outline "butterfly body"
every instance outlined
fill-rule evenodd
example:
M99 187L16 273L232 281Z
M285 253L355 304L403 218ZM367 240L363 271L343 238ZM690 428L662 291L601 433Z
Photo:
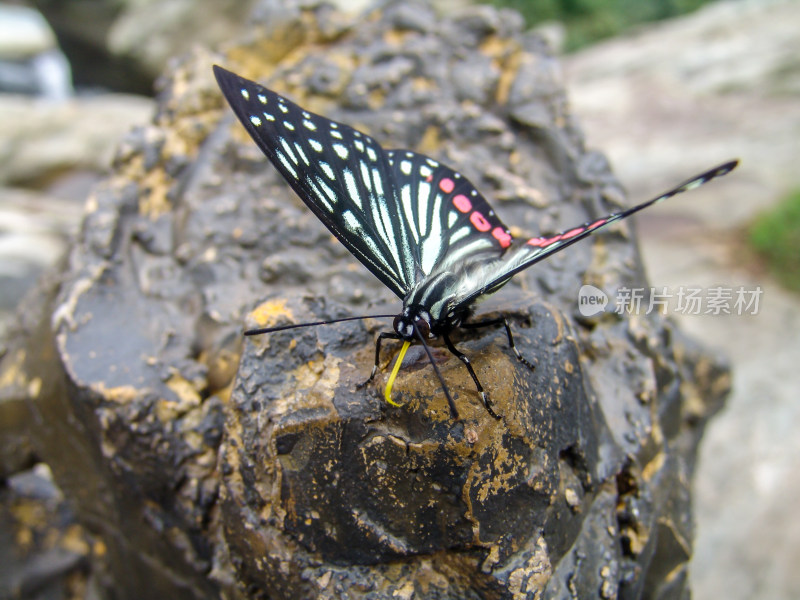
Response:
M407 150L387 150L371 137L348 126L307 111L274 92L215 65L214 70L220 88L244 127L299 197L358 260L403 301L402 311L394 317L393 331L380 334L376 344L376 358L370 381L377 370L382 339L401 339L404 344L384 394L391 404L390 388L409 343L421 341L440 379L454 417L456 408L426 344L426 339L441 337L450 351L465 364L489 412L496 417L468 358L454 346L448 335L456 328L504 324L510 345L519 360L532 367L517 351L506 319L467 323L476 302L501 288L517 273L614 222L665 199L727 173L738 164L733 160L699 175L660 196L629 209L594 220L552 236L515 240L486 200L463 175L429 157ZM280 327L247 331L251 334L275 331Z

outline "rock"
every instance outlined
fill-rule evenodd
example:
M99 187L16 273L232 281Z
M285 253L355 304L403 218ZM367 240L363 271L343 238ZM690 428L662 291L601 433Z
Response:
M84 529L77 523L67 501L55 486L45 465L38 465L34 468L20 473L8 479L0 490L0 596L11 599L85 597L91 540Z
M0 146L0 183L7 185L40 187L67 171L84 169L102 173L107 171L119 139L131 128L144 122L150 117L153 107L152 101L141 97L118 95L104 95L71 99L61 102L28 99L17 96L0 96L0 125L4 133Z
M296 197L237 125L216 87L209 67L221 57L199 50L177 62L162 83L156 119L124 139L109 179L95 189L65 272L27 309L26 328L9 342L0 370L40 418L30 423L36 451L105 553L92 555L92 570L119 598L298 597L446 598L661 597L684 594L691 539L689 478L703 425L724 401L728 375L724 364L697 348L661 317L608 315L593 322L578 318L576 297L584 281L607 288L647 285L626 223L519 276L504 292L519 349L537 363L534 372L516 362L500 328L463 332L457 342L470 356L502 419L487 415L461 362L435 346L434 357L457 402L461 419L452 420L438 382L420 352L409 356L394 388L403 408L389 407L381 398L385 372L375 384L359 388L372 366L374 334L390 325L381 319L282 332L242 342L242 325L303 322L384 311L375 304L398 301L341 246ZM516 232L549 233L604 215L621 192L602 159L586 153L559 86L557 65L543 42L523 33L518 15L484 8L442 18L431 29L390 7L357 24L320 3L266 1L259 7L265 29L226 50L224 64L247 77L267 82L308 109L357 126L391 147L416 148L456 167L474 182ZM527 78L549 83L544 94L528 85Z
M70 237L77 231L82 211L81 206L73 202L19 189L0 189L0 316L0 330L22 298L46 269L50 269L65 253Z
M41 95L54 100L61 100L72 94L72 88L70 68L66 58L58 47L55 37L48 24L39 12L23 6L0 5L0 91Z

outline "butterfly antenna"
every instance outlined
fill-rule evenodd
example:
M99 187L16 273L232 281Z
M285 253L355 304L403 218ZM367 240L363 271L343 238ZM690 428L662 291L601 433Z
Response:
M281 331L300 328L332 324L349 321L376 318L391 318L397 315L368 315L364 316L349 317L322 321L285 325L273 327L259 328L247 330L244 333L245 336L250 336L276 332Z
M420 341L439 380L448 402L452 417L455 419L460 419L451 395L444 379L438 367L426 342L416 326L416 324L412 322L415 334Z

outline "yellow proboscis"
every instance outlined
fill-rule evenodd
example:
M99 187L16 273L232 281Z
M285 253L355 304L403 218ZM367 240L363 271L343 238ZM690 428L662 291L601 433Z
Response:
M397 407L401 407L402 405L395 402L391 399L391 393L392 387L407 350L410 345L411 341L405 341L399 353L387 383L385 390L385 399L388 404Z

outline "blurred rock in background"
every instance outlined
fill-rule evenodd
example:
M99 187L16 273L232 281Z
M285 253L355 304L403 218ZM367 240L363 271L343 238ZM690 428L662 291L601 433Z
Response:
M0 4L0 92L8 92L39 95L49 99L60 100L72 94L72 87L69 63L57 44L55 35L40 13L26 7Z

